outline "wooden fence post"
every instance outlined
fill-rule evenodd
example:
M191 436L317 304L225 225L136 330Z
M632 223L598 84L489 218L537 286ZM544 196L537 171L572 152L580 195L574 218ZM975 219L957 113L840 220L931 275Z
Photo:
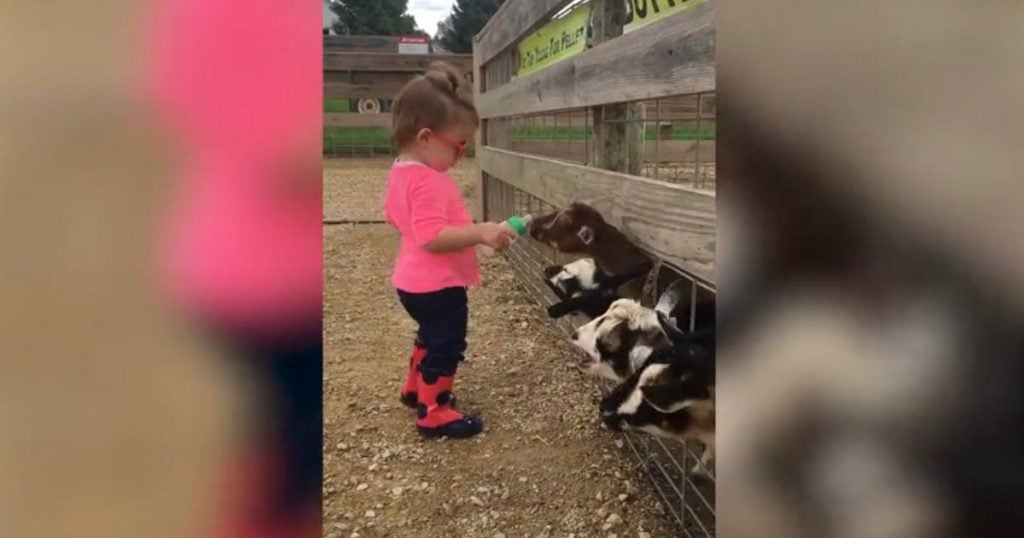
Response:
M474 217L479 223L485 221L487 217L486 197L486 173L482 169L477 178L475 191L476 197L473 209ZM474 102L479 102L479 97L485 89L485 68L480 61L479 47L473 46L473 63L472 74ZM489 120L483 118L477 131L474 142L477 159L481 150L488 141L486 135Z
M591 107L593 137L587 162L591 166L640 176L643 163L644 126L642 122L644 112L642 103L617 103L615 104ZM626 15L625 4L622 0L594 0L591 23L592 27L591 45L595 46L603 42L622 35Z

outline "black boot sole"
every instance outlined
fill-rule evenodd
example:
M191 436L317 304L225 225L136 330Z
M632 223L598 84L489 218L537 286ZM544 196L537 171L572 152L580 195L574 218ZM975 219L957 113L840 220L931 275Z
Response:
M464 418L438 427L430 428L417 425L417 430L420 435L426 438L435 438L446 437L458 439L469 438L483 432L483 422L477 417L466 415Z

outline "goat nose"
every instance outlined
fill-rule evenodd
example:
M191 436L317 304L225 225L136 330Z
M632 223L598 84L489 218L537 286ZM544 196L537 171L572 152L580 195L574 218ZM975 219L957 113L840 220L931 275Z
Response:
M578 329L573 331L571 337L573 341L578 340L579 336L579 332Z

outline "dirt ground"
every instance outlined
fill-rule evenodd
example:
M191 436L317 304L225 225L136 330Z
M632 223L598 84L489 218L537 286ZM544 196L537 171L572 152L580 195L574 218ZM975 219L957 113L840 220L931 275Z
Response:
M469 350L455 386L460 408L482 414L486 432L473 440L421 440L414 430L414 414L397 401L415 327L400 307L388 280L398 235L385 224L343 224L325 226L324 535L332 538L384 536L435 537L664 537L676 534L622 446L622 439L600 427L597 413L598 389L572 367L567 342L518 286L507 262L499 256L483 261L484 285L471 291ZM325 162L325 217L340 219L378 218L387 160L354 159ZM460 166L454 176L468 189L477 172L471 161Z
M391 160L387 158L352 158L330 159L324 158L324 221L346 220L361 221L382 219L381 209L387 170ZM474 195L476 176L479 172L473 161L467 159L462 162L452 171L452 175L463 185L463 193L468 198Z

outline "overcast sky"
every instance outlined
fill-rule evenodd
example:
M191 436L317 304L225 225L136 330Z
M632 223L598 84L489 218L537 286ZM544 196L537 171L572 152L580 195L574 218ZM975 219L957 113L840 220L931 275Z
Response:
M436 33L437 24L442 20L447 17L451 10L454 0L409 0L409 13L414 16L419 27L428 33L432 36Z

